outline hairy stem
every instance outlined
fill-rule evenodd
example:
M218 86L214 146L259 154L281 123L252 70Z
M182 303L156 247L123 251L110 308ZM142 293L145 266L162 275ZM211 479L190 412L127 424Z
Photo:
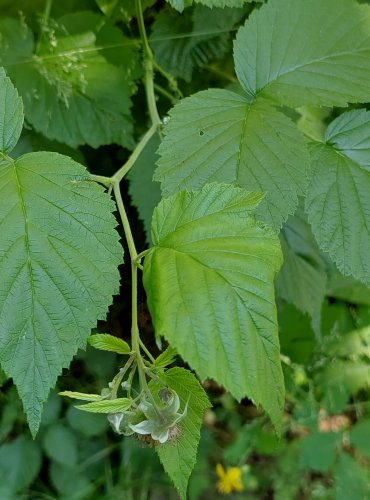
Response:
M117 205L122 222L124 231L128 246L131 262L135 261L137 257L137 252L134 241L131 229L122 199L119 183L115 182L113 186L113 189Z

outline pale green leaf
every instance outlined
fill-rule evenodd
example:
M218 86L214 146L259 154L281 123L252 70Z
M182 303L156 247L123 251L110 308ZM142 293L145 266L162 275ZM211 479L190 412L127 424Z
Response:
M366 454L370 459L370 419L366 419L358 422L356 424L351 430L350 435L350 439L351 445L357 448L360 452Z
M211 406L204 390L196 378L190 371L178 367L167 370L161 378L169 388L173 389L178 394L181 404L181 412L187 403L187 415L180 423L180 432L178 438L161 445L156 445L156 450L163 465L165 470L175 485L182 499L186 499L186 491L189 477L196 462L197 450L200 437L200 429L202 424L204 412Z
M370 365L368 361L364 362L361 361L341 360L336 360L326 366L322 373L317 378L319 384L330 387L341 386L351 395L356 395L360 389L370 389Z
M27 436L24 434L17 437L12 441L3 443L0 447L0 485L6 484L13 493L21 491L29 487L36 478L40 470L42 461L41 452L39 446ZM14 499L15 495L10 498Z
M234 56L237 76L249 96L254 97L259 94L271 98L275 101L293 106L300 106L304 104L335 106L346 106L348 102L367 102L369 98L370 72L370 7L350 0L270 0L267 4L254 11L237 35L234 48Z
M90 394L71 391L63 391L58 393L60 396L71 397L69 398L87 401L98 401L102 399L102 396L98 394Z
M294 123L286 116L263 101L258 100L251 104L241 96L225 90L214 89L200 92L182 101L170 111L170 121L164 129L165 137L158 151L161 156L154 179L161 181L163 193L167 195L183 189L196 189L211 181L235 183L246 189L266 192L266 197L257 210L257 216L274 228L279 229L283 221L296 210L299 195L303 195L307 184L308 157L304 140Z
M24 60L9 67L9 74L22 97L27 121L37 130L51 139L56 139L73 147L86 143L94 147L104 144L116 143L126 147L133 147L132 126L130 115L131 96L134 91L133 74L138 60L134 45L115 27L103 22L104 17L90 12L71 14L53 22L37 46L28 43L25 47ZM17 39L7 39L2 31L3 43L17 51ZM25 29L19 20L17 30L20 34Z
M6 77L4 70L0 67L0 152L9 153L14 148L18 141L23 125L23 108L22 101L13 85L8 77Z
M150 41L153 49L156 61L166 70L175 76L182 78L187 81L191 81L194 68L202 67L215 59L221 59L231 48L230 38L234 27L246 14L245 9L225 9L216 8L212 9L199 5L193 9L187 10L181 14L172 9L168 8L160 11L153 25Z
M359 357L366 356L370 359L370 326L367 327L346 333L338 339L337 336L333 338L331 343L329 338L328 341L328 345L324 351L332 357L337 356L345 358L347 356L354 360Z
M211 377L224 386L238 399L247 396L267 411L276 427L280 428L284 396L284 388L280 362L273 280L281 264L282 257L278 239L271 230L255 220L252 213L256 205L256 196L241 189L222 184L209 184L197 192L182 192L161 201L153 213L152 236L155 247L146 255L144 263L144 283L156 334L165 337L178 352L197 372L201 378Z
M0 161L0 272L2 284L0 290L0 361L3 369L15 382L22 400L32 433L36 432L41 418L42 406L63 367L67 367L78 348L84 348L91 329L96 326L97 319L104 319L113 294L119 292L119 275L117 267L122 261L122 249L119 243L119 237L114 228L117 223L111 212L115 209L113 202L100 186L91 181L86 169L71 159L55 153L29 153L14 161L10 159Z
M47 456L52 460L62 465L65 465L72 468L77 465L78 459L78 445L75 433L70 429L62 424L56 423L48 428L43 438L43 447Z
M318 143L311 146L312 166L311 182L308 191L306 201L306 208L313 232L321 248L328 253L343 274L350 274L369 286L370 282L370 262L369 258L370 246L370 173L368 169L347 156L346 143L343 136L340 145L336 148L329 144ZM335 120L327 135L327 141L331 140L330 130L334 128L337 122L346 121L346 115L342 115ZM349 134L349 146L352 139Z
M131 350L130 346L122 339L109 334L96 334L88 337L88 343L93 347L100 350L114 352L120 354L130 354Z
M159 183L153 181L153 176L155 168L155 164L158 157L156 152L160 143L160 138L156 133L146 146L136 161L134 166L128 173L127 178L130 180L129 191L133 204L137 207L140 218L143 222L147 240L150 241L150 234L151 220L154 208L160 200L161 196Z
M153 364L153 367L162 369L169 365L173 363L177 356L177 352L176 351L173 347L170 346L158 356Z
M125 398L118 398L110 400L105 400L97 401L83 405L76 406L77 409L89 412L96 413L101 413L108 414L112 413L123 412L130 408L132 402L131 399Z
M284 258L284 262L277 280L277 290L280 297L293 304L300 310L305 313L318 320L320 316L321 305L325 295L326 287L326 280L325 263L314 239L309 225L300 210L292 218L291 216L284 225L280 235L281 244Z

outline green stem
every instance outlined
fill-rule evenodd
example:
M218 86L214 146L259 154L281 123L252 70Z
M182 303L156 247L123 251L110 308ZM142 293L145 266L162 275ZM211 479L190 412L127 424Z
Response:
M120 385L126 373L130 367L136 357L136 353L133 353L130 357L126 363L123 368L121 368L117 375L114 378L111 383L111 399L115 399L117 397L117 393Z
M155 359L148 350L143 342L139 336L139 343L142 349L146 354L152 363L156 362L155 361Z
M125 235L128 246L131 261L135 261L138 255L136 249L130 226L126 212L124 206L121 195L119 183L115 182L113 186L113 189L116 200L117 205L122 222ZM134 271L137 272L137 270Z
M105 185L103 186L110 187L112 184L112 178L109 177L92 174L90 176L92 180L99 183Z
M153 62L154 58L147 37L142 9L141 0L135 0L137 17L140 35L143 46L145 75L144 82L149 113L152 124L157 126L161 125L161 120L158 113L154 88L154 79Z
M157 124L153 124L148 130L137 145L129 158L121 168L114 174L110 180L111 183L119 183L135 163L147 144L156 132L157 130ZM92 176L95 177L101 177L99 176ZM108 178L102 178L105 179L110 179Z
M155 83L154 84L154 89L160 94L162 94L162 96L168 99L172 105L175 105L178 101L178 99L165 89L159 85Z

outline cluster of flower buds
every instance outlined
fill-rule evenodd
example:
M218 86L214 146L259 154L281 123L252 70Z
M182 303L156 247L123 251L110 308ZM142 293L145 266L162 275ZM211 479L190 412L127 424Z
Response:
M154 443L164 443L168 441L175 440L179 434L179 423L186 417L188 404L186 404L182 413L179 413L180 407L180 400L178 395L173 389L163 388L158 391L156 399L153 394L143 392L139 403L135 409L131 408L126 411L108 415L108 419L114 431L119 434L128 435L148 436Z

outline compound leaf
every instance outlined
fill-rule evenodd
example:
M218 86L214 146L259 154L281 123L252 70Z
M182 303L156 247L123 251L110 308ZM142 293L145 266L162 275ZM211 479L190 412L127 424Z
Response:
M289 214L293 213L298 203L298 195L303 194L307 183L307 175L308 157L305 144L300 133L294 123L286 116L263 101L258 100L251 104L244 97L226 90L215 89L200 92L182 101L171 110L169 124L164 128L165 137L158 151L161 156L154 179L162 182L162 191L166 196L182 189L196 189L210 181L235 183L249 190L266 191L267 195L257 210L257 216L277 230Z
M5 159L0 162L0 273L1 277L0 298L0 362L5 372L14 379L24 406L32 433L35 434L40 422L43 404L63 367L67 367L78 348L84 348L91 330L96 324L97 319L104 319L113 294L119 291L119 275L117 267L122 262L122 250L115 227L116 221L112 213L114 204L101 187L91 181L86 169L69 158L55 153L29 153L15 160Z
M190 371L177 367L168 370L161 378L166 384L170 388L178 394L181 404L181 410L187 405L187 413L185 418L180 423L181 428L179 435L175 440L156 446L156 450L167 474L168 474L178 490L181 498L185 500L188 480L191 473L196 462L197 449L200 438L200 430L202 423L204 412L211 406L204 390L196 378Z
M4 153L9 153L14 148L18 141L23 125L23 108L22 101L13 85L8 77L6 77L4 70L0 67L0 151Z
M368 258L370 250L370 171L367 165L363 164L356 151L356 138L370 130L369 113L358 110L338 116L328 129L326 135L326 144L317 143L310 147L312 158L312 176L306 200L306 208L313 232L321 248L329 253L341 272L346 275L350 274L370 287L370 263ZM343 128L349 128L348 133L339 131Z
M342 106L346 106L348 102L367 102L369 95L370 73L370 8L366 5L358 5L356 1L342 0L270 0L267 4L254 11L245 24L239 31L235 41L234 54L236 72L243 87L250 97L254 97L258 94L269 97L278 102L293 106L300 106L304 104Z
M254 219L253 212L261 197L242 189L222 184L208 184L199 191L179 193L161 201L153 213L152 236L155 247L146 255L144 263L144 284L148 297L148 302L157 335L164 336L177 351L197 372L201 378L211 377L224 386L238 399L247 396L267 411L276 427L280 428L284 394L284 387L280 362L273 280L281 264L282 257L278 239L272 231Z

